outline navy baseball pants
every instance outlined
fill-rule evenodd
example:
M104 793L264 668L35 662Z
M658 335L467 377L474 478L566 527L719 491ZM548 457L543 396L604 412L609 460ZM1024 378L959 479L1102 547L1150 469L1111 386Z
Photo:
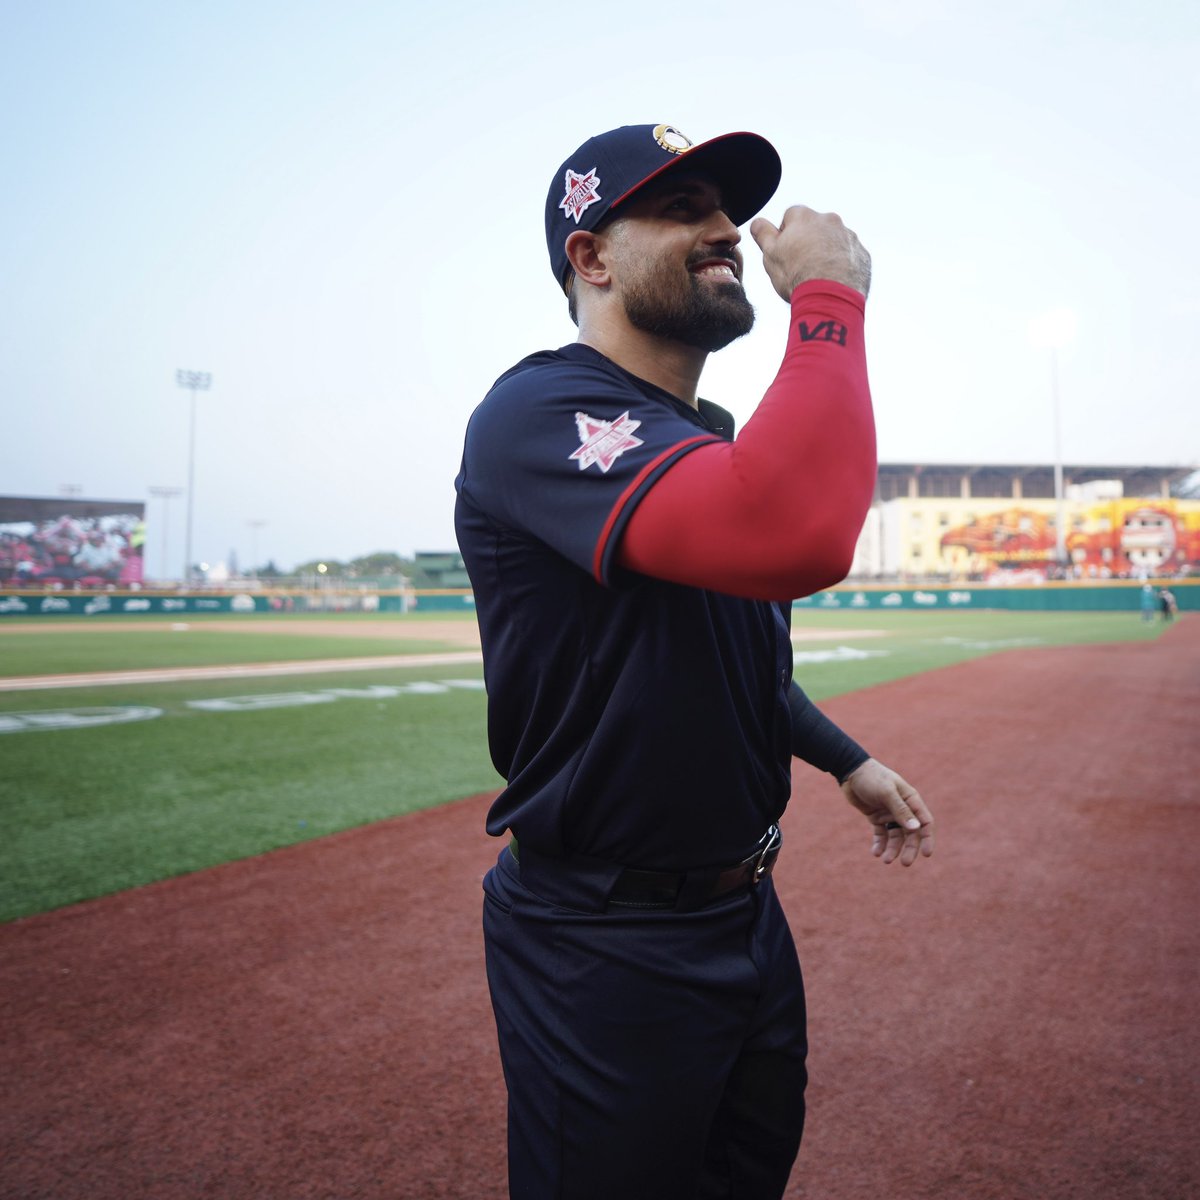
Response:
M804 1122L806 1016L801 972L791 934L771 880L694 912L624 909L605 904L611 876L548 875L505 850L485 879L484 926L487 970L508 1094L509 1185L515 1200L779 1200L798 1150Z

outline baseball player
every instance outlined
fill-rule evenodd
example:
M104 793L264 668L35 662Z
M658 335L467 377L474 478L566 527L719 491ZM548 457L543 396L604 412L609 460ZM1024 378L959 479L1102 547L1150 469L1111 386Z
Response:
M623 1200L782 1196L804 1126L806 1033L803 985L795 948L772 883L793 753L831 773L870 824L875 855L908 865L933 851L933 820L919 793L825 718L792 680L790 601L843 579L873 492L876 462L862 330L871 259L838 217L792 206L777 227L761 217L750 226L769 278L792 312L780 372L735 441L732 416L696 394L706 356L751 330L739 230L773 195L782 171L774 147L756 134L734 133L696 144L667 124L616 128L587 141L554 172L544 210L550 265L580 332L574 344L528 356L500 377L470 419L457 487L456 532L473 583L484 652L491 757L508 784L488 814L489 833L513 835L483 884L487 970L509 1098L509 1183L512 1197Z

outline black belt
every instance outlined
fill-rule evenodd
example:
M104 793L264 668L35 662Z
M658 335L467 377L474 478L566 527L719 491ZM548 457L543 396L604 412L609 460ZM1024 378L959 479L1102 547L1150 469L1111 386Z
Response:
M782 844L782 833L777 825L772 825L751 855L731 867L704 868L678 873L653 871L629 867L622 868L608 896L608 903L615 906L648 909L699 908L741 889L755 886L771 874ZM516 836L510 840L510 852L520 861Z

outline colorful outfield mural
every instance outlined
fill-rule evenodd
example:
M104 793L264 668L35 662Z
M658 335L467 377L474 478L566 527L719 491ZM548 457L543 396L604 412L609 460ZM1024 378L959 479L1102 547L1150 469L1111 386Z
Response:
M1200 572L1200 502L1130 498L1083 503L1070 501L1065 508L1069 528L1064 540L1072 574L1081 578L1136 578L1142 575L1186 575ZM950 573L989 579L1018 571L1047 572L1057 568L1055 518L1052 506L1017 503L993 512L974 516L942 533L938 542L941 568Z

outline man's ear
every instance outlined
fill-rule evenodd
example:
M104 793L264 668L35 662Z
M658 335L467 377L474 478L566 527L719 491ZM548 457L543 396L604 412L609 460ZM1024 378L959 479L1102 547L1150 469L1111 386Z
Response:
M610 281L610 274L605 251L605 241L602 235L586 230L576 230L567 237L564 248L569 261L578 279L594 286L606 286Z

